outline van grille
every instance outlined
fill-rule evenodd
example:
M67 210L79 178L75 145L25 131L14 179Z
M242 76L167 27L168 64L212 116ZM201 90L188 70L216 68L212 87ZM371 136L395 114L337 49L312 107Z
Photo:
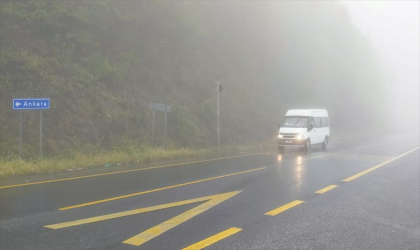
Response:
M280 133L283 137L284 138L288 138L289 139L294 138L299 134L297 133Z

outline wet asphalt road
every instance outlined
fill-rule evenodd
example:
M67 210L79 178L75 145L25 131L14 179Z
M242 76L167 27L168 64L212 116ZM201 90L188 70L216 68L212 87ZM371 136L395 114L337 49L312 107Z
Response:
M275 152L259 152L217 156L147 164L139 166L115 167L4 179L0 180L0 249L183 249L188 247L199 249L420 249L420 197L419 134L404 135L355 141L331 143L327 152L314 145L312 152L307 154L294 149L286 150L281 156Z

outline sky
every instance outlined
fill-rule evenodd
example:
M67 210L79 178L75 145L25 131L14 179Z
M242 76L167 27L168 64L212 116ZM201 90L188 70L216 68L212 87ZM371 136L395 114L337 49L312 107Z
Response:
M353 24L359 28L363 34L367 36L390 70L395 76L395 81L393 85L393 105L397 116L405 122L409 122L413 120L418 124L419 120L419 95L420 91L419 66L419 34L420 30L419 23L419 16L420 8L418 0L404 1L397 0L389 1L354 1L342 1L348 8Z

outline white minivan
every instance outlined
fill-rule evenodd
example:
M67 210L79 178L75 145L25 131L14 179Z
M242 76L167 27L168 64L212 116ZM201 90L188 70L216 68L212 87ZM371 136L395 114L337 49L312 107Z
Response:
M326 150L330 137L329 124L329 119L327 110L323 109L293 109L287 111L282 124L279 124L278 144L278 148L281 153L285 146L299 147L309 151L314 144L320 144Z

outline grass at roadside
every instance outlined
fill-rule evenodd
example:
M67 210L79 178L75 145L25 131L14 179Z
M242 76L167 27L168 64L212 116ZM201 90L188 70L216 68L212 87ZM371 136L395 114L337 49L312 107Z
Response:
M22 159L17 156L0 157L0 177L5 177L15 175L23 175L48 172L67 171L70 169L84 169L98 167L103 167L107 164L111 165L115 165L127 163L141 163L160 160L190 157L208 155L225 152L235 152L248 151L259 148L276 151L276 137L273 137L258 145L242 145L214 147L199 149L185 148L164 150L161 148L155 148L145 147L137 148L131 145L115 150L98 152L80 151L76 152L70 157L52 157L39 160L34 160ZM342 141L366 138L370 138L380 135L376 132L352 132L336 129L331 129L331 137L333 141Z
M269 147L266 145L262 146L261 143L259 146L255 145L227 146L199 149L186 148L165 150L161 148L152 148L144 147L136 150L124 151L112 151L93 153L76 152L72 158L58 157L47 158L40 160L23 160L16 156L5 158L0 158L0 177L5 177L15 175L23 175L39 173L62 171L66 171L70 169L84 169L108 165L114 165L126 163L142 163L157 160L172 159L185 157L200 156L225 152L238 152L250 150L262 147Z

